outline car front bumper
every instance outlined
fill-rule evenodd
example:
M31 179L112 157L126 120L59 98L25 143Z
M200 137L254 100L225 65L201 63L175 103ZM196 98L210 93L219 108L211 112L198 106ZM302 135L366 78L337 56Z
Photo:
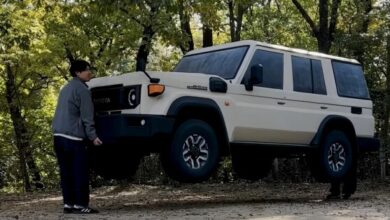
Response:
M108 144L110 145L115 144L129 144L140 141L145 144L155 141L156 142L162 137L170 135L173 131L174 122L175 122L174 118L164 116L154 115L143 115L119 114L115 115L111 114L112 115L99 115L95 117L96 128L98 136L102 140L105 145Z

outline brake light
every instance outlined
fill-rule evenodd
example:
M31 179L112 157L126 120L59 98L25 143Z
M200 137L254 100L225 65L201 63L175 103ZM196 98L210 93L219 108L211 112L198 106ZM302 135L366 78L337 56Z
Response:
M160 84L149 84L148 87L148 95L152 97L153 97L163 94L165 90L165 86Z

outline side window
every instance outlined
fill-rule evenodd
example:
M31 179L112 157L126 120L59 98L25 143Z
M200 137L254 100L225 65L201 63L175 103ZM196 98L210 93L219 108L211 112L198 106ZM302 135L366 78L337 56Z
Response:
M320 94L326 94L326 90L321 63L319 60L316 60L305 58L294 56L292 56L292 63L293 77L294 91L301 92Z
M292 60L293 76L294 91L312 93L313 88L312 83L311 68L310 59L303 58L292 56Z
M338 95L344 97L348 97L364 99L370 99L369 95L368 90L364 76L364 74L361 66L356 64L348 63L337 61L332 61L333 70L335 77Z
M326 95L327 94L325 84L322 66L321 63L321 61L317 60L311 60L312 67L313 85L313 93Z
M251 67L260 63L263 67L263 82L255 85L254 86L264 87L271 88L279 89L283 89L283 54L279 53L262 50L256 50L256 51L245 74L242 84L249 78L250 74Z

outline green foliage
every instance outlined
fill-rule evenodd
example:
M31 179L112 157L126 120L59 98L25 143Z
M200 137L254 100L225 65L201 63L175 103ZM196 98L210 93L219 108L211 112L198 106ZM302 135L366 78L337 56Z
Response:
M9 189L18 189L23 186L18 165L19 159L13 124L10 114L6 97L6 68L9 64L15 77L17 104L21 110L22 116L26 124L33 155L45 185L49 187L58 187L58 176L55 156L52 149L52 136L50 126L59 90L69 77L68 64L73 59L81 58L90 61L97 69L97 77L134 71L136 54L142 42L144 27L151 26L154 32L147 70L169 71L173 69L182 54L179 48L189 37L181 32L178 3L183 3L184 9L190 20L195 46L199 48L202 44L202 26L206 25L213 29L213 38L214 44L230 42L228 0L167 0L163 1L141 0L125 1L113 0L77 0L73 1L39 0L15 1L9 0L0 2L0 186ZM372 1L372 9L367 12L365 1L351 0L343 0L340 5L338 22L331 50L332 54L359 59L364 65L367 80L374 105L374 113L378 122L384 118L386 104L383 98L386 90L388 61L386 54L386 38L390 33L390 4L385 1ZM250 6L243 18L241 39L250 39L311 50L317 50L317 42L308 25L297 10L291 0L264 0L260 1L238 0L233 3ZM318 21L318 1L299 0L313 21ZM230 175L230 163L225 160L223 169ZM377 130L383 127L377 122Z
M158 71L172 71L179 60L182 56L182 52L176 47L165 45L161 43L158 43L153 49L149 57L149 61L147 70Z
M141 27L133 20L125 16L116 5L108 5L93 1L82 1L78 3L69 3L57 2L50 4L46 7L46 17L45 28L49 35L47 41L49 50L53 53L58 69L62 69L63 75L67 74L67 64L64 59L66 56L68 64L71 59L76 59L80 58L89 60L93 66L97 68L97 76L103 76L111 74L115 71L130 71L132 64L130 58L134 55L137 45L137 41L141 35Z
M310 50L316 50L317 47L315 39L310 34L310 30L306 23L302 21L301 15L296 11L295 7L291 2L291 0L283 0L278 3L272 1L268 4L257 4L251 8L246 18L246 26L244 26L243 34L243 39L252 39L264 42L282 45Z

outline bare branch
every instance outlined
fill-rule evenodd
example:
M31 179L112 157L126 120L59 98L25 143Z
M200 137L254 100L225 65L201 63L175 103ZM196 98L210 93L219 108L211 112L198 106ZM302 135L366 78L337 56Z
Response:
M277 11L281 13L281 2L280 4L279 0L275 0L276 8L277 6ZM269 0L268 6L269 5L270 5L272 0Z
M122 7L118 8L127 15L128 15L130 19L131 19L143 27L147 26L146 25L142 23L139 19L129 14L131 13L126 9Z
M292 1L298 10L309 25L311 28L314 35L316 36L320 33L319 32L318 28L314 22L311 18L306 11L298 1L299 0L292 0Z
M15 89L16 91L19 90L19 89L23 84L29 77L28 78L28 74L27 73L17 85L15 85Z
M96 57L99 58L101 57L103 53L107 48L108 47L110 46L110 43L112 43L112 37L107 37L101 45L97 53ZM115 30L119 25L120 24L116 23L111 27L111 30Z
M67 44L64 44L65 49L66 53L66 58L68 59L69 63L72 63L75 59L73 55L72 56L72 51L70 49Z
M66 80L68 80L69 79L67 75L67 72L66 72L61 68L57 65L54 67L59 71L60 71L62 77Z

